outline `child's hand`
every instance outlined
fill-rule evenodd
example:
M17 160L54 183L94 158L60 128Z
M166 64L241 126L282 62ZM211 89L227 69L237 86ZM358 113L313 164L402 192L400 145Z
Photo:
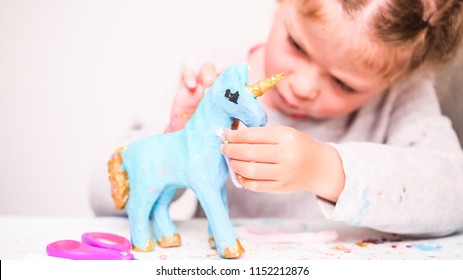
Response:
M165 132L173 132L182 129L195 111L201 99L205 89L211 86L213 82L218 75L219 74L213 64L209 63L202 66L198 74L194 71L190 69L185 69L182 73L178 89L172 106L169 125Z
M238 181L248 190L258 192L281 193L289 193L301 190L308 190L325 199L336 202L344 185L344 174L341 160L333 147L316 141L298 130L288 127L256 127L238 130L226 130L223 135L225 141L222 150L223 154L230 158L230 166L237 174Z

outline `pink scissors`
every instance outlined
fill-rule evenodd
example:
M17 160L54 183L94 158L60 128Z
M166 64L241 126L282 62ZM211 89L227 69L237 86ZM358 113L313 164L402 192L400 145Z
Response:
M62 240L51 243L47 245L46 249L49 256L78 260L133 260L134 256L130 253L131 245L130 241L123 237L114 234L97 232L90 232L82 235L82 243L74 240Z

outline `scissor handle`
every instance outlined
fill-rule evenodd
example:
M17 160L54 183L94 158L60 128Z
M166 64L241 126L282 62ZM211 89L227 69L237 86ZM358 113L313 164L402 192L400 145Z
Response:
M124 251L114 250L96 247L80 242L72 240L60 240L47 245L46 249L48 256L77 260L130 260L134 259L132 254Z
M82 235L82 242L89 245L102 248L115 250L125 252L130 252L131 244L129 240L121 236L115 234L98 232L90 232Z

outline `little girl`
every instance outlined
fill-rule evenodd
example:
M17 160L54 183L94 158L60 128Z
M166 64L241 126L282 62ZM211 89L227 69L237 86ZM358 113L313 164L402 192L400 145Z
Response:
M231 217L264 217L317 218L322 214L328 219L393 233L439 235L451 233L463 225L463 153L456 135L448 119L441 114L432 79L433 71L454 57L461 44L463 31L463 0L388 0L380 1L358 0L281 0L267 42L252 49L247 60L250 65L250 83L276 73L285 72L285 76L275 89L259 98L267 110L269 121L267 127L227 130L224 134L223 154L228 157L239 182L246 190L228 187L228 199ZM166 132L181 129L194 111L204 91L218 74L213 64L205 64L197 74L191 70L185 70L171 111L171 120Z
M224 136L228 143L223 146L223 154L231 159L231 167L238 174L237 179L248 191L229 188L230 216L244 216L303 217L314 216L314 193L325 216L331 219L384 231L408 234L444 234L454 230L463 224L463 154L456 136L447 118L441 115L431 76L431 71L451 59L460 45L463 28L463 1L449 0L403 1L397 0L375 1L299 0L295 1L281 1L267 42L251 51L247 61L251 66L251 82L279 72L286 72L285 77L272 92L266 94L259 99L267 108L269 122L267 127L242 129L226 132ZM169 131L179 130L193 112L204 88L210 84L217 73L211 64L202 67L197 78L192 70L186 70L183 76L186 85L192 93L181 87L173 106ZM293 195L279 196L261 193L286 194L297 192Z

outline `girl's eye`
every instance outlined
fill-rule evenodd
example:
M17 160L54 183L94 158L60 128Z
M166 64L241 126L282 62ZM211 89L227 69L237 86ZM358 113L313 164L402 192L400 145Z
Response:
M304 51L296 41L294 41L294 39L290 36L288 36L288 41L291 47L292 47L297 51L303 53L304 53Z
M340 80L334 77L333 78L334 83L335 81L336 86L340 88L343 91L347 93L355 93L356 91L352 88L350 87Z

